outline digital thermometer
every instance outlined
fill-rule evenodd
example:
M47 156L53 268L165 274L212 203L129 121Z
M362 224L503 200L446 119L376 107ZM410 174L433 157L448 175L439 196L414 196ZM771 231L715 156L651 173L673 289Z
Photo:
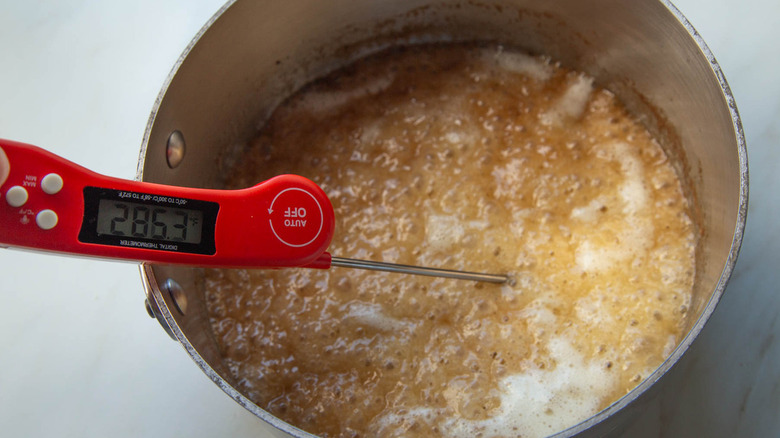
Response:
M506 276L333 257L326 251L333 237L335 223L333 207L324 191L312 181L297 175L277 176L250 188L238 190L196 189L120 179L100 175L35 146L0 139L0 153L6 153L10 166L7 179L0 187L0 246L15 247L104 258L194 266L268 268L303 267L326 269L335 266L498 283L512 281Z
M334 212L328 197L315 183L301 176L283 175L243 190L215 190L178 187L107 177L91 171L35 146L0 139L0 146L7 156L10 166L8 178L0 188L0 245L109 258L162 263L222 267L287 267L306 266L326 268L330 266L328 248L334 232Z

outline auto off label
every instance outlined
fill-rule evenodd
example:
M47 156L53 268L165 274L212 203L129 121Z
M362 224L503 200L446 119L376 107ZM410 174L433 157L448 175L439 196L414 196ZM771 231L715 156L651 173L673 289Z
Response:
M272 232L283 243L291 247L304 247L315 241L322 231L323 221L323 213L321 205L311 193L301 188L287 188L277 194L268 210L270 218L269 220Z

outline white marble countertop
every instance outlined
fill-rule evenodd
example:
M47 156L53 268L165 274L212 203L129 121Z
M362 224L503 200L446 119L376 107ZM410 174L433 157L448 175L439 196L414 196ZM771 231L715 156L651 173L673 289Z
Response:
M0 249L0 435L18 437L169 437L258 436L258 420L221 392L146 313L137 266ZM751 181L748 227L738 265L724 298L694 347L670 375L671 383L626 432L626 437L759 437L780 436L780 324L780 282L778 209L780 205L780 173L774 169L780 161L780 51L775 47L780 37L780 3L768 0L748 0L737 3L699 0L677 0L676 4L698 30L721 64L738 103L748 141ZM221 6L222 0L140 0L129 2L0 0L0 137L36 144L103 174L131 179L150 109L169 70L196 31Z

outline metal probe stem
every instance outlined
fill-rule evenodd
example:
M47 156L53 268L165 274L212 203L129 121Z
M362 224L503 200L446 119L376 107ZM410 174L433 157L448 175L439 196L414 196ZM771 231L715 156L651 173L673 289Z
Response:
M332 257L331 262L332 266L353 268L418 275L487 282L501 284L511 282L509 276L504 275L480 273L443 269L379 262L337 257Z

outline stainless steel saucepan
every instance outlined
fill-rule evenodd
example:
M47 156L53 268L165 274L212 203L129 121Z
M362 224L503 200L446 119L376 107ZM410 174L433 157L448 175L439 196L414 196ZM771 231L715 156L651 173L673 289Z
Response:
M624 397L596 415L562 432L558 436L605 436L621 429L659 386L664 385L663 376L674 366L699 334L720 299L736 261L746 219L748 185L745 143L737 108L720 68L702 40L677 9L667 1L647 0L505 0L466 1L418 0L321 0L265 1L236 0L223 7L194 39L172 71L159 96L141 148L138 177L144 181L201 188L219 188L236 157L237 146L248 141L274 108L287 96L307 82L360 57L391 45L424 41L492 41L546 55L594 77L597 84L613 91L660 140L689 190L700 231L694 294L687 322L687 336L659 369ZM278 436L311 436L262 410L235 388L212 335L198 268L145 265L141 269L148 296L148 308L173 338L179 341L207 376L236 401L265 422L270 435Z

